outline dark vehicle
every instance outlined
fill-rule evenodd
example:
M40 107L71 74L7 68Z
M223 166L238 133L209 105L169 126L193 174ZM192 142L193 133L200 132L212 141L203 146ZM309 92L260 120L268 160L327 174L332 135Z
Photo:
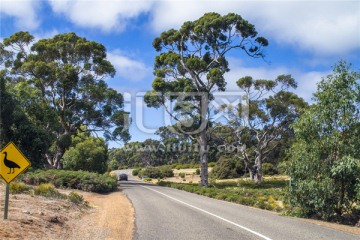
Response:
M121 181L123 180L128 181L128 177L127 174L121 174L118 176L118 180Z

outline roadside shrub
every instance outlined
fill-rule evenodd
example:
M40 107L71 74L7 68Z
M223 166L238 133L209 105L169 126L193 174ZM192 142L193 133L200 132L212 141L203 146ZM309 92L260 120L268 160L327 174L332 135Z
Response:
M196 175L200 175L200 170L201 169L197 168L195 173Z
M173 171L171 167L172 166L166 165L164 166L160 166L159 168L161 172L163 178L164 177L173 177L174 175Z
M235 159L227 158L220 158L220 159L216 164L212 170L211 173L215 178L220 179L226 179L237 178L241 176L245 173L243 163Z
M35 187L34 191L35 195L44 196L42 197L51 198L57 198L64 199L68 197L66 195L61 193L57 190L53 184L49 183L44 183L46 184L41 184L36 187Z
M155 167L153 167L149 166L151 167L146 167L145 169L141 171L141 175L144 176L148 177L149 178L163 178L162 172L161 172L159 168Z
M145 176L151 178L160 178L169 177L173 177L174 175L172 168L170 165L165 165L163 166L157 167L153 167L151 166L146 168L138 173L139 176Z
M276 201L282 201L284 196L284 188L288 185L288 181L284 180L264 180L263 185L254 183L256 182L241 180L243 181L235 182L231 181L227 182L215 183L214 186L208 187L202 187L197 184L176 183L172 182L159 181L157 184L163 186L170 187L206 196L217 199L260 208L275 211L282 211L284 206L279 206Z
M83 196L73 191L72 191L67 197L70 202L78 205L81 204L85 203L84 202L84 200Z
M263 163L262 165L263 175L273 175L278 174L278 172L276 168L273 164L269 163Z
M38 185L44 183L49 183L53 184L56 188L68 188L77 189L85 191L103 193L114 191L117 187L117 183L116 176L111 176L107 174L102 175L102 174L86 172L87 171L80 171L58 170L52 169L50 170L38 170L33 172L29 172L23 177L23 181L28 184L34 185Z
M216 164L216 162L209 162L208 165L208 167L214 167Z
M182 172L180 172L179 175L180 176L178 177L185 178L186 174Z
M277 167L278 173L281 174L286 174L286 169L290 168L287 166L288 162L284 161L282 162L280 162Z
M31 186L24 184L26 183L20 182L12 182L10 185L10 191L13 195L14 194L29 193L32 188Z
M142 169L134 169L132 172L133 177L134 176L138 176L138 175L141 170Z

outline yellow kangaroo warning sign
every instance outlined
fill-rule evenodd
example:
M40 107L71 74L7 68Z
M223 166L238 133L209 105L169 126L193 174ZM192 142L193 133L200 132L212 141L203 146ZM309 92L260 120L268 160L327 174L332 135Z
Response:
M12 181L29 167L32 166L30 162L24 155L16 146L13 142L9 142L0 152L0 174L3 179L9 184Z

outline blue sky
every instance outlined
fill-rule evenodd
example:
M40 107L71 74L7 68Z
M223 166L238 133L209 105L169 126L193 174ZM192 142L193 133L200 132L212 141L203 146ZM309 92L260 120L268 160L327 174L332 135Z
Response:
M146 133L138 127L141 122L149 132L163 124L164 113L160 110L146 109L141 106L140 97L136 98L136 94L151 89L153 61L156 53L151 44L154 38L162 32L171 28L179 28L183 22L196 19L208 12L217 12L221 14L232 12L239 14L254 25L260 35L266 37L270 44L266 51L266 61L259 59L252 59L238 52L232 53L229 57L231 70L226 76L228 91L236 91L236 79L249 75L255 78L272 79L281 74L291 74L298 81L298 88L295 92L309 102L316 89L316 82L331 72L331 67L341 59L351 62L356 70L360 70L360 1L234 1L221 0L217 1L197 0L172 1L168 0L90 0L0 0L0 39L5 38L18 31L28 31L38 39L51 37L58 33L75 32L80 36L102 43L107 48L109 60L115 65L117 72L115 78L108 80L108 85L122 93L127 92L128 100L126 107L131 111L133 122L130 129L133 142L156 137L151 133ZM110 143L111 148L119 146L115 143ZM140 119L141 112L144 116Z

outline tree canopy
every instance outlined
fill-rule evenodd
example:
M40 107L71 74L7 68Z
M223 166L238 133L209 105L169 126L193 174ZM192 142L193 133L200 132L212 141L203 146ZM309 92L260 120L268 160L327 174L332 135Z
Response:
M301 98L289 90L297 87L296 81L289 75L280 75L274 80L253 79L252 77L248 76L241 78L236 82L239 88L243 90L248 101L244 104L239 104L238 112L234 112L231 123L230 123L235 129L236 137L233 144L240 146L239 158L245 163L245 166L249 172L252 179L259 183L262 181L262 165L275 150L284 139L290 139L293 135L293 131L290 125L295 122L300 115L303 109L307 107L307 103Z
M115 68L106 58L106 49L102 44L82 38L73 33L60 34L48 39L41 39L34 43L34 37L27 32L18 32L9 37L4 39L0 46L1 61L6 69L6 77L8 84L14 85L14 91L26 112L37 126L41 126L55 139L46 154L47 163L59 169L62 156L71 144L71 136L76 135L83 125L89 131L103 131L106 139L127 141L130 137L128 132L125 113L123 109L123 97L113 89L109 88L105 82L106 79L115 75Z
M153 90L148 92L145 97L147 105L153 107L163 107L178 123L177 127L181 134L186 134L190 137L197 140L200 146L201 178L201 184L207 187L208 183L207 161L207 147L208 137L206 132L208 127L209 113L209 99L213 99L211 94L213 90L224 91L226 84L224 74L230 70L226 56L230 51L241 50L251 57L264 58L263 48L268 45L267 39L259 36L254 26L239 15L231 13L223 16L217 13L206 13L197 20L185 22L179 30L171 29L162 33L153 42L153 46L160 54L155 57L154 71L155 77L152 86ZM165 103L172 100L175 104L174 109L169 109Z
M314 95L315 104L303 114L294 125L296 140L291 149L291 157L288 172L291 177L292 187L289 197L293 206L299 208L302 215L309 216L317 215L325 219L336 219L346 214L354 214L359 216L354 207L360 205L360 143L359 139L360 127L360 73L352 70L350 65L342 61L333 67L333 73L324 78L319 82L317 91Z

